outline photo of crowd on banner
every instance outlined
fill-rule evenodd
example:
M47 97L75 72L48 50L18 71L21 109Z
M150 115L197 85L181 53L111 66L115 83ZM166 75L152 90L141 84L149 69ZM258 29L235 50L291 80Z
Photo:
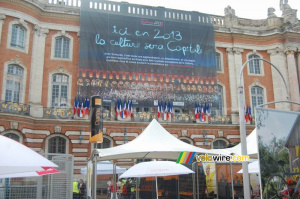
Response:
M143 104L149 106L151 103L153 106L153 100L167 101L178 101L185 102L185 106L193 107L195 101L199 101L203 103L206 101L214 102L216 97L217 87L215 77L205 77L190 75L159 74L153 73L144 73L124 72L124 74L119 74L119 72L111 71L91 71L87 69L79 71L78 87L82 95L98 95L102 96L104 100L114 100L118 98L124 99L128 97L131 99L138 101L139 104Z

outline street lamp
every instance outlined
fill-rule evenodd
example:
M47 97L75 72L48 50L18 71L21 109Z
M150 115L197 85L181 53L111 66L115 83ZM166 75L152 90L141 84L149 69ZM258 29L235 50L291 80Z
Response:
M242 82L243 75L243 71L248 62L255 60L261 60L267 62L277 70L284 82L287 94L287 99L289 99L288 94L288 90L287 85L281 73L277 68L277 67L267 60L259 58L254 58L245 62L242 67L240 72L239 81L238 91L239 101L239 116L240 128L241 148L241 155L244 156L248 155L247 153L246 132L246 128L244 114L245 116L245 112L244 106L245 108L244 95L244 88ZM250 183L248 169L248 162L243 161L242 163L243 173L243 183L244 195L244 199L250 199Z

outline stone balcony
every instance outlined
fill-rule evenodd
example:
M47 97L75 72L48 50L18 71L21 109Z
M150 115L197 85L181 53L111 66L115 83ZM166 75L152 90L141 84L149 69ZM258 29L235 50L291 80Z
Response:
M267 35L287 31L296 32L300 31L300 21L297 19L296 10L291 8L286 4L288 9L283 10L282 17L277 17L274 13L274 8L269 8L266 12L267 19L256 20L241 18L235 15L235 10L229 6L224 9L224 16L220 16L211 14L209 19L198 17L200 13L195 11L191 12L169 9L162 7L157 7L145 6L134 4L130 4L126 2L117 2L101 0L94 0L90 5L90 9L101 9L109 11L115 10L113 11L129 14L138 14L129 11L133 9L141 9L140 16L146 15L146 9L148 14L147 17L164 17L173 20L186 21L195 21L195 15L199 21L203 20L213 24L217 32L221 32L236 33L254 35ZM46 12L61 13L75 15L79 15L80 13L81 0L25 0L28 2L33 4ZM149 14L153 12L158 14L154 16ZM186 14L189 17L185 17Z

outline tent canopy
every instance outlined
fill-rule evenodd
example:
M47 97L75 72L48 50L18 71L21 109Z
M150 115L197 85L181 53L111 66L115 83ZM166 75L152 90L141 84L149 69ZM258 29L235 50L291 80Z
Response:
M110 148L104 149L98 149L97 151L99 155L99 160L131 159L147 158L151 158L153 159L158 158L165 159L176 160L181 152L196 152L196 154L220 154L216 152L210 152L210 150L200 148L183 142L176 138L163 128L154 118L148 126L137 138L130 142L122 145ZM223 154L228 154L224 152Z
M257 133L256 128L246 137L247 147L247 153L250 157L251 158L256 158L257 160L258 154L258 148ZM241 143L240 143L235 146L231 148L217 149L211 149L211 152L222 154L239 155L241 155Z
M102 161L97 163L97 175L102 175L113 174L113 163L112 163L109 161ZM126 170L126 168L122 168L118 166L116 166L116 174L121 174L125 172ZM81 169L81 174L86 175L87 175L87 167Z
M0 135L0 175L22 173L27 172L44 171L44 167L58 167L58 166L39 154L31 149L22 144L4 136Z

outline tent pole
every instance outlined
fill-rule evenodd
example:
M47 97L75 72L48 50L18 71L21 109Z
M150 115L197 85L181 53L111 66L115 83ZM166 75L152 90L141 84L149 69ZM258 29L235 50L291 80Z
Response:
M92 198L95 199L97 198L97 154L98 156L97 151L97 143L94 143L94 155L93 159L94 157L93 173L94 178L93 181L93 191Z
M180 198L180 188L179 175L178 176L178 199Z
M113 186L113 190L114 192L113 193L114 199L118 198L117 197L117 187L114 185L117 185L116 172L116 165L114 162L113 167L113 182L114 182Z
M157 180L157 176L155 176L156 184L156 198L158 199L158 187Z
M230 168L231 176L231 180L232 194L232 199L234 199L234 190L233 177L232 164L231 160L230 163Z

